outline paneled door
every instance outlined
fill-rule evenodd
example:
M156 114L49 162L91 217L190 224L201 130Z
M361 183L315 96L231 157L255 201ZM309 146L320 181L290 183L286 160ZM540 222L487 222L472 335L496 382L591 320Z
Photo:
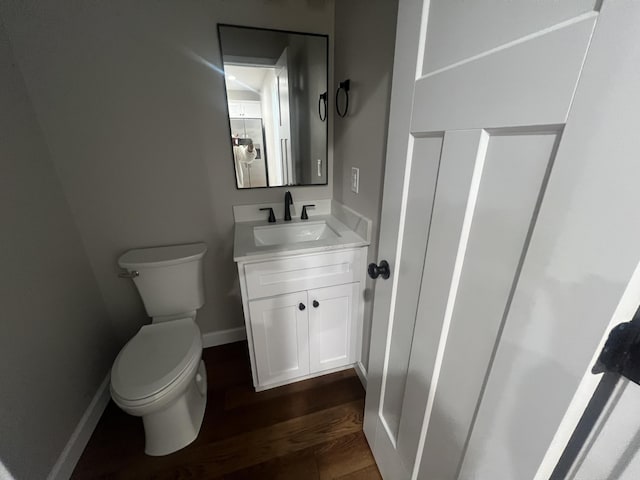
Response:
M588 377L593 356L621 302L640 302L640 289L626 289L640 258L640 224L637 212L637 187L640 171L640 7L636 2L614 1L467 2L462 0L400 1L379 254L392 267L390 280L377 280L369 366L364 430L384 479L548 479L581 412L580 395L589 397Z

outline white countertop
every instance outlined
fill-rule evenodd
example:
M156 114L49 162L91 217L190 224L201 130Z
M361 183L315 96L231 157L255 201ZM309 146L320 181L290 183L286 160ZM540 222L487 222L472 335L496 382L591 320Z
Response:
M369 241L361 236L331 215L312 215L309 220L294 219L288 223L281 220L271 224L266 221L258 221L236 222L234 233L234 250L233 254L235 262L242 262L282 257L295 254L314 253L346 248L352 248L370 245ZM257 246L254 239L253 227L258 226L285 225L310 222L325 221L330 228L337 234L337 238L331 238L281 245Z

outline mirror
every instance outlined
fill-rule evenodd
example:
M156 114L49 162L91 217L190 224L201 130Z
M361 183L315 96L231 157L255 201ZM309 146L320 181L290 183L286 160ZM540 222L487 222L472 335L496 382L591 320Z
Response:
M223 62L230 129L230 142L236 177L236 185L238 189L284 186L327 185L327 128L328 36L225 25L217 25Z

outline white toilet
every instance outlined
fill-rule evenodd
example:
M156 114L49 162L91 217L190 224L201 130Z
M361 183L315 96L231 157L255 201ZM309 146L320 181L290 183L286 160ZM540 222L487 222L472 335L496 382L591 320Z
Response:
M114 362L111 373L111 397L120 408L131 415L142 417L145 433L145 453L154 456L165 455L181 449L196 439L202 423L206 404L206 372L202 359L202 339L200 330L195 322L196 312L204 303L203 276L203 259L207 246L202 243L130 250L118 259L119 266L129 271L124 275L133 279L152 323L143 327L122 349Z

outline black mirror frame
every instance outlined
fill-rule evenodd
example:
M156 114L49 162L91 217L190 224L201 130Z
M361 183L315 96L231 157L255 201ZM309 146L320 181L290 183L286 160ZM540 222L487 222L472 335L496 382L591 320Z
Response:
M227 137L230 138L232 133L231 126L231 118L229 112L229 104L226 85L226 77L224 74L224 57L222 49L221 27L229 27L256 30L277 32L287 34L293 34L320 37L325 38L326 60L326 81L327 89L329 88L330 53L329 44L329 35L310 32L305 32L275 29L224 23L217 23L217 33L218 45L220 53L220 70L223 74L225 104L227 108L228 128L228 133ZM232 169L236 190L242 191L249 190L271 188L308 187L316 187L327 186L329 183L329 116L327 109L326 116L326 121L322 120L325 126L325 149L326 153L325 164L325 183L301 184L275 185L273 186L268 185L268 173L267 176L267 185L258 187L242 188L239 187L235 172L235 162ZM230 148L231 160L234 162L233 147L230 143ZM328 90L324 93L328 95Z

